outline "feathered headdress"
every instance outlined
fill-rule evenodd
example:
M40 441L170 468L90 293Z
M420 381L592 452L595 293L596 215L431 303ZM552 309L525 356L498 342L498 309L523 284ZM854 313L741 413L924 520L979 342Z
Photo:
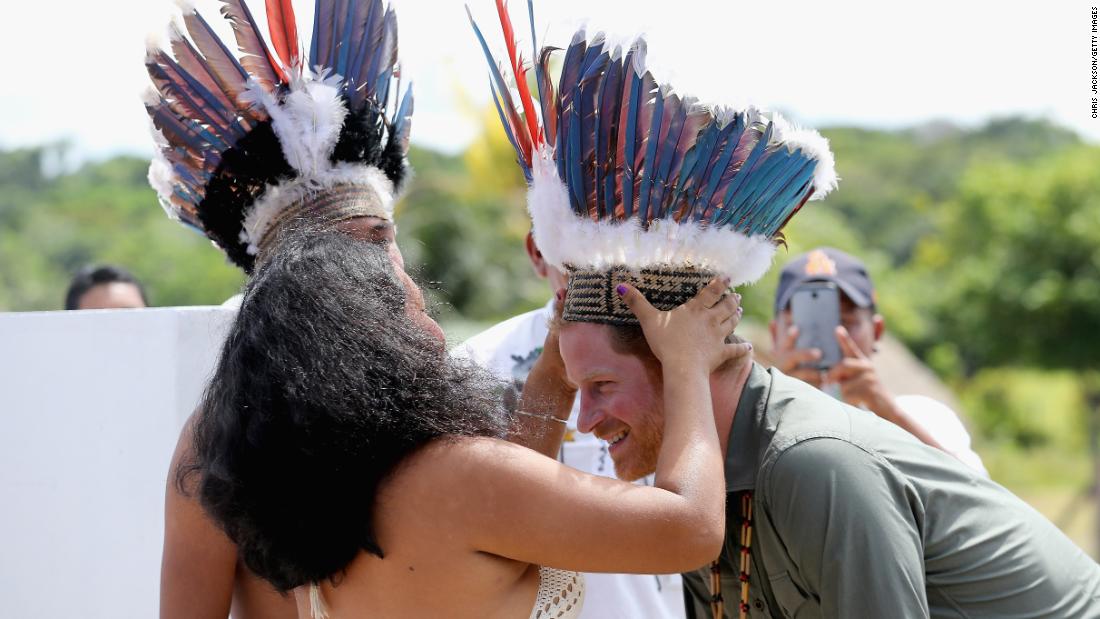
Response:
M175 23L169 29L171 53L151 46L145 62L154 87L146 106L153 123L158 149L148 175L168 215L206 234L238 265L250 272L258 251L270 242L280 223L302 215L331 222L366 215L392 219L393 201L407 174L406 158L413 101L410 87L401 93L397 54L396 14L380 0L316 0L315 23L307 62L300 44L291 0L266 0L270 48L244 0L222 0L221 12L232 28L240 55L233 54L194 7L183 8L183 22L189 39Z
M645 66L646 44L639 38L626 50L608 45L602 32L589 39L581 29L566 49L556 89L550 75L550 58L556 48L535 46L533 3L527 0L531 25L533 69L539 100L534 99L504 0L495 1L508 53L507 62L498 63L471 15L471 22L490 65L490 86L502 122L529 185L528 202L535 239L545 259L570 273L565 319L618 324L637 322L611 289L617 281L633 281L654 305L667 309L685 301L715 275L729 275L734 286L757 281L770 267L783 226L809 198L821 198L836 186L833 158L826 140L814 131L797 129L776 114L767 115L752 107L742 111L708 108L659 84Z

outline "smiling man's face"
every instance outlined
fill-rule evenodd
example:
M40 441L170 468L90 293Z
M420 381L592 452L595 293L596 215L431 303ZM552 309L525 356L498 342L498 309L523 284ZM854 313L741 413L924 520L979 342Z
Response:
M655 471L662 440L664 421L661 368L655 359L616 351L612 346L612 327L588 323L563 323L560 334L560 349L569 380L578 387L582 405L577 428L583 432L590 432L610 443L609 451L614 463L616 474L620 479L632 481Z

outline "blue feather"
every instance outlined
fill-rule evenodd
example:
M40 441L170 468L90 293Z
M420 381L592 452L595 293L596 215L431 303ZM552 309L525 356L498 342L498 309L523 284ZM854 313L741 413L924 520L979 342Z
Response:
M762 204L761 198L774 194L781 186L784 175L796 172L802 162L797 158L788 158L779 153L774 153L769 157L762 160L754 169L742 171L749 179L742 184L740 190L727 191L725 199L726 212L716 218L723 223L735 218L739 224L738 211L750 215L745 224L750 228L755 227L757 223L769 219L771 214L761 207L769 205L777 206L765 200ZM733 190L733 182L729 188Z
M201 102L197 101L187 89L183 87L170 76L163 66L154 62L147 63L149 74L163 83L157 84L163 100L167 98L163 95L169 95L197 114L203 122L213 128L224 130L224 119L221 124L205 110ZM166 57L166 59L172 66L176 64ZM166 105L171 109L177 111L165 101ZM224 144L225 142L221 140L219 135L218 143ZM188 115L180 111L179 116ZM178 67L174 66L174 70L179 71Z
M615 177L617 173L617 144L622 101L623 67L621 58L615 58L611 63L601 89L600 124L600 134L604 139L602 149L606 156L605 162L597 161L597 191L600 191L598 179L603 178L602 204L608 216L613 216L615 209ZM601 211L601 217L605 214Z
M598 32L586 49L581 64L582 67L586 68L591 67L593 63L597 62L597 58L603 53L603 48L605 44L605 36L603 32Z
M321 5L323 0L315 0L314 20L313 29L313 33L310 46L309 61L311 67L315 67L319 65L319 51L320 33L322 18Z
M564 133L566 125L564 118L559 118L559 125L557 133L555 137L554 150L554 156L559 178L563 180L566 178L564 149L565 140Z
M345 93L351 100L361 103L366 92L366 81L362 73L364 63L372 45L378 45L377 41L371 41L372 30L371 25L375 10L381 8L381 0L351 0L357 2L357 9L364 3L368 6L366 15L361 26L359 45L351 60ZM359 96L353 97L353 93L359 93Z
M592 169L592 191L588 194L593 200L591 207L595 210L597 217L602 219L605 215L605 204L604 167L607 161L608 146L612 141L609 134L611 121L610 100L608 93L612 73L617 63L605 53L600 56L601 74L589 90L596 91L586 98L592 102L593 112L592 126L593 134Z
M467 14L489 65L491 76L496 84L496 92L504 98L502 93L508 93L508 87L502 75L483 35L473 18L467 5ZM508 120L502 116L502 122Z
M566 52L559 79L559 98L557 112L560 117L564 117L567 103L567 93L572 93L573 88L579 81L581 76L582 64L587 46L584 31L582 30L576 33Z
M157 110L158 114L156 120L163 122L181 137L194 154L199 155L208 153L211 149L207 145L221 152L229 149L232 145L224 141L218 136L208 131L199 123L187 118L182 118L172 113L166 106Z
M481 46L483 52L488 62L492 79L496 86L494 91L501 102L510 111L516 109L510 95L510 91L494 59L486 41L480 29L474 20L467 5L468 17ZM522 159L526 156L519 146L520 142L509 128L508 133L512 134L513 144L516 148L517 156ZM501 122L510 128L511 124L509 117L505 116L503 109L498 102L498 111L501 115ZM524 164L525 174L530 174Z
M658 144L658 154L652 192L651 207L654 211L654 218L663 218L668 214L665 209L664 194L669 185L675 153L686 118L686 114L681 101L679 97L674 94L666 100L666 106L671 106L672 112L667 132L667 136L663 144Z
M575 99L572 104L577 107L581 126L581 151L580 156L582 163L581 191L586 210L597 213L599 188L595 161L603 159L598 155L599 113L599 102L597 97L600 87L600 79L609 61L609 55L605 52L592 58L592 62L584 70L580 84L580 94L579 101Z
M685 219L692 218L697 222L700 218L700 213L695 211L696 200L690 198L692 190L697 192L697 187L701 180L707 164L710 160L720 132L716 121L712 120L702 130L695 144L685 156L681 168L681 180L674 200L688 199L688 209L684 215Z
M741 190L747 179L751 178L753 169L757 162L763 155L771 139L773 132L774 124L769 122L765 130L746 159L742 164L739 170L733 178L727 191L726 196L734 196Z
M624 218L630 218L633 213L635 162L635 156L637 145L637 128L639 109L641 103L642 77L633 68L634 49L628 55L624 65L624 70L629 72L630 78L630 96L626 113L627 124L625 134L622 190L623 196Z
M493 101L495 105L503 127L507 137L517 154L517 160L529 183L533 177L530 170L524 162L521 150L516 139L511 130L510 125L501 106L497 91L490 79L490 85Z
M381 84L389 81L384 76L383 54L388 51L385 43L392 34L391 27L396 29L395 17L391 8L381 15L376 14L371 18L379 21L369 24L372 29L378 28L380 23L382 29L379 40L375 44L375 48L371 56L369 68L364 80L367 85L367 90L373 94L378 93ZM380 6L381 0L376 0Z
M653 181L656 171L656 155L663 120L664 98L663 93L658 88L653 103L653 114L648 136L646 153L641 171L642 177L642 182L639 192L640 201L639 206L639 219L646 224L650 221L649 210Z
M412 114L414 104L412 83L410 82L407 87L395 114L392 131L403 146L408 146L409 134L411 127L409 120Z
M570 117L567 153L567 169L568 173L567 186L569 188L574 210L578 215L589 216L583 193L583 182L581 162L583 156L581 130L581 120L579 111L576 104L577 97L575 92L574 100L566 112ZM579 90L579 85L575 88Z
M769 223L765 233L772 237L784 227L792 215L806 202L813 190L813 177L816 170L816 162L813 162L795 178L785 191L775 199L788 205L784 210L783 217Z
M772 204L771 214L760 226L763 233L772 235L779 229L799 203L794 199L805 187L806 182L811 178L815 168L813 160L800 158L793 160L798 164L784 171L783 175L773 183L772 187L758 199L758 204Z
M700 219L707 220L711 217L710 209L711 202L723 175L725 174L744 132L745 125L743 115L738 114L733 122L728 124L723 128L719 138L720 154L711 167L703 172L709 172L706 184L693 205L693 209L701 209Z
M543 92L543 74L541 64L538 60L539 54L535 29L535 20L533 8L533 0L528 0L529 15L531 34L532 54L531 58L535 74L539 97L540 107L540 112L543 114L542 123L543 128L547 125L547 120L545 116L546 93Z
M346 78L349 75L347 71L348 67L348 59L351 52L352 36L354 25L353 13L355 4L354 0L342 0L342 4L346 4L346 8L343 19L340 23L342 32L340 40L338 44L339 53L335 69L336 74Z
M197 103L191 95L191 91L200 98L212 109L220 113L221 119L210 117L202 110L206 116L217 122L211 124L221 129L231 131L239 136L244 134L244 129L236 121L236 110L226 108L222 100L209 90L165 53L157 53L157 59L171 67L186 83L190 90L187 94L192 101ZM232 131L235 127L237 131Z
M393 54L395 50L397 35L396 15L392 9L388 9L383 18L383 37L380 45L379 60L386 60L379 66L372 64L376 72L372 78L375 85L372 88L375 98L383 105L388 101L390 84L394 68L393 61L395 57L382 58L381 54Z

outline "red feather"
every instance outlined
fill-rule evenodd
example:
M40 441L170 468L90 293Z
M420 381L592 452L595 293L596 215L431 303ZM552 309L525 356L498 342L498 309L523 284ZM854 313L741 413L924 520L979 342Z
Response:
M523 65L522 58L518 53L514 32L506 7L505 0L495 0L508 52L520 97L525 119L530 133L531 140L536 147L543 142L542 135L535 112L534 105L526 77L526 70ZM533 153L527 153L528 165L533 161Z
M515 105L509 91L505 91L498 93L501 100L501 106L508 118L508 122L513 135L516 139L520 148L527 160L526 163L529 167L533 162L533 152L534 146L531 138L523 130L523 123L516 112ZM498 69L503 75L503 68L498 62Z
M237 41L239 50L243 55L240 59L240 63L256 82L269 92L274 92L279 83L289 83L288 77L279 65L264 42L259 30L244 0L222 0L221 13L230 23Z
M285 66L293 70L300 68L299 47L299 42L294 11L291 0L266 0L267 17L272 44Z

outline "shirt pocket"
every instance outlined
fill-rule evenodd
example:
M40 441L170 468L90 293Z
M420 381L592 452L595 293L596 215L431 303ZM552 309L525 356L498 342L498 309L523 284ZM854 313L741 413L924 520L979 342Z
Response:
M814 612L814 605L808 604L808 598L802 593L797 585L792 581L788 572L784 571L770 578L769 583L776 602L782 612L784 617L791 618L799 617L800 619L819 616L819 613Z

